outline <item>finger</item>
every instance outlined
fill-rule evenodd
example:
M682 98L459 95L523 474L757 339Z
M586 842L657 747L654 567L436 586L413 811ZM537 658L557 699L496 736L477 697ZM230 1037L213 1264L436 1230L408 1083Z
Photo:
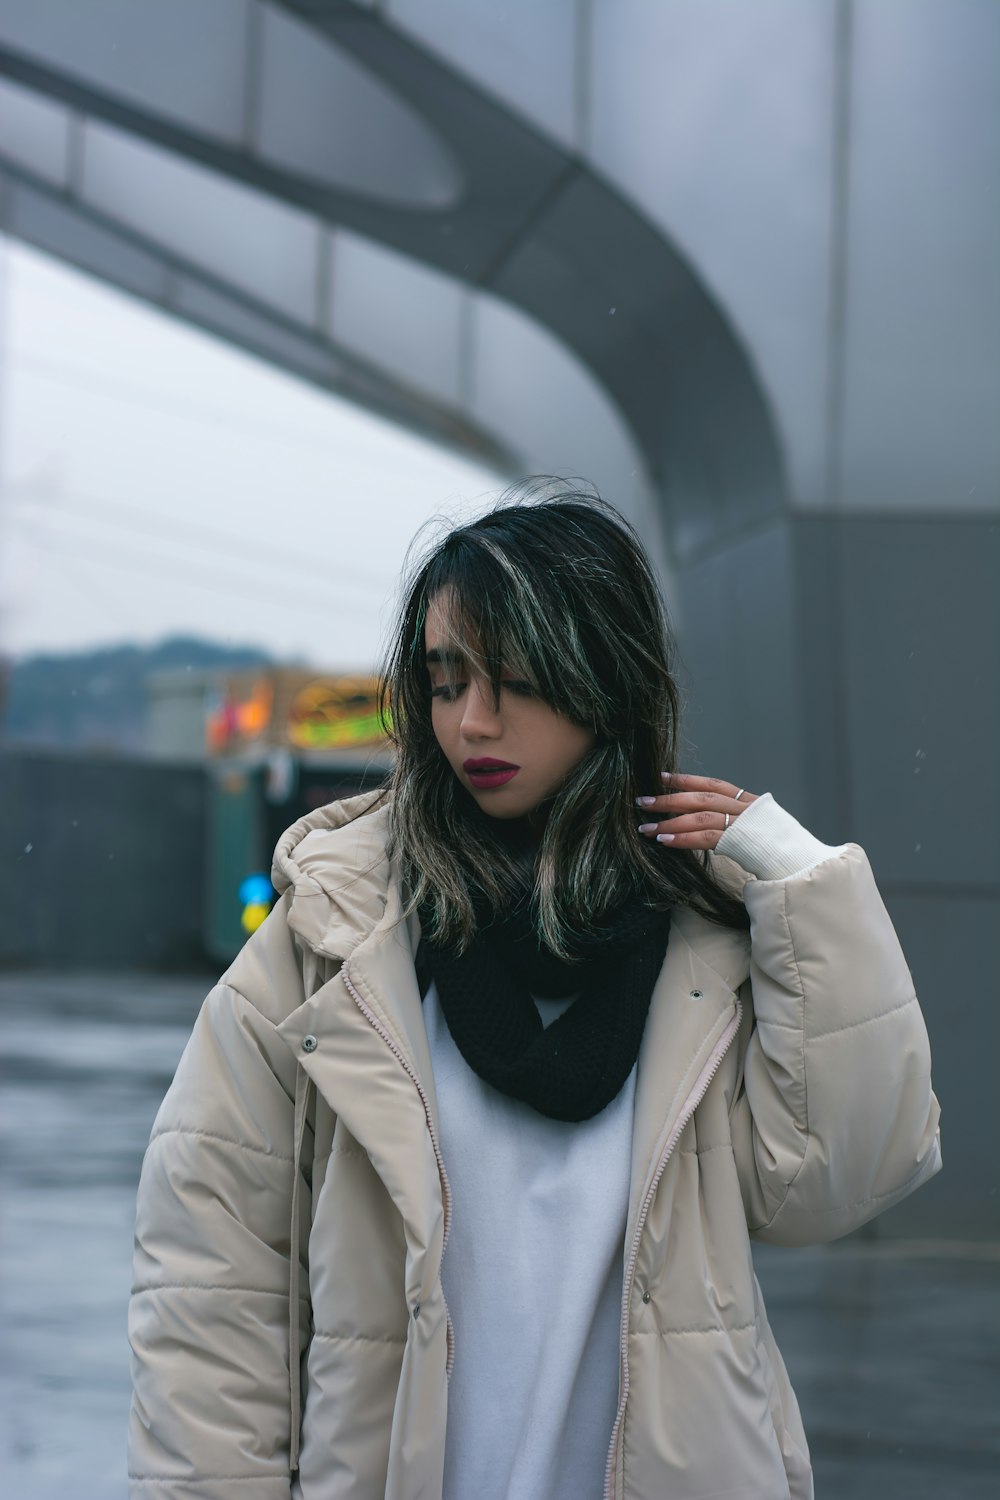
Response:
M722 833L727 826L725 814L717 812L697 811L679 815L667 822L660 821L641 824L638 831L648 836L666 834L673 835L703 833L707 831Z
M675 849L715 849L723 835L722 829L706 829L699 831L689 831L676 834L672 832L658 835L655 841L664 848Z
M702 809L710 811L719 810L736 816L747 804L742 800L736 801L735 796L712 791L702 792L675 792L663 793L657 796L637 799L639 805L654 811L666 814L679 814Z
M679 772L661 772L662 779L673 788L685 791L712 791L730 795L736 790L735 784L722 778L698 776Z
M661 772L661 777L665 784L671 791L686 792L701 792L720 795L735 800L737 792L741 794L739 800L741 805L745 805L757 799L758 794L754 794L730 781L719 778L695 776L678 772Z

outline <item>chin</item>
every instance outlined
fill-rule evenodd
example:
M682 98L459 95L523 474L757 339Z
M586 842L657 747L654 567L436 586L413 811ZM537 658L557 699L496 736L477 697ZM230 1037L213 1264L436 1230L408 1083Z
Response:
M471 794L480 810L492 819L499 821L507 821L524 818L533 812L538 805L537 801L522 797L516 798L503 798L502 793L490 792L477 794L473 788Z
M513 806L509 805L501 807L497 805L496 799L491 801L489 797L483 797L481 800L477 799L478 805L483 813L492 818L505 821L525 817L533 810L529 807Z

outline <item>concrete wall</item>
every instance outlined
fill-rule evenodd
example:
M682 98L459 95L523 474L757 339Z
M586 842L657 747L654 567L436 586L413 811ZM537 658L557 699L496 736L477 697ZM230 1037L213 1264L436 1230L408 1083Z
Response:
M995 1150L1000 1131L994 1064L1000 1039L1000 987L994 939L1000 917L1000 823L994 791L1000 727L1000 521L983 518L799 516L717 549L682 570L677 583L685 604L684 659L693 683L687 720L685 764L692 771L735 778L756 790L769 790L821 838L834 844L851 839L865 849L909 964L928 1026L942 1120L945 1169L929 1186L876 1223L877 1234L916 1233L938 1237L995 1236L1000 1228L1000 1177Z
M204 964L202 945L206 789L204 769L1 748L0 757L0 964L70 967L189 969Z

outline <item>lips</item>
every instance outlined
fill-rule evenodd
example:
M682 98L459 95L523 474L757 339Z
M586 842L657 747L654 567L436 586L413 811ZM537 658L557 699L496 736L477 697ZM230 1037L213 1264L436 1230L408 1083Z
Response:
M520 768L510 763L501 762L491 758L466 761L463 766L469 783L473 788L481 792L485 792L502 787L518 775Z

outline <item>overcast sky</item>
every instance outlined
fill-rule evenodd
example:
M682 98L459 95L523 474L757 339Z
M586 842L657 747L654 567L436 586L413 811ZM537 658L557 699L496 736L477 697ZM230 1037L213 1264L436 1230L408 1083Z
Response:
M453 522L485 508L503 483L494 473L323 393L9 239L0 238L0 651L14 655L128 641L149 643L181 631L236 644L250 643L332 669L372 667L393 615L394 588L407 546L423 521L442 512Z

